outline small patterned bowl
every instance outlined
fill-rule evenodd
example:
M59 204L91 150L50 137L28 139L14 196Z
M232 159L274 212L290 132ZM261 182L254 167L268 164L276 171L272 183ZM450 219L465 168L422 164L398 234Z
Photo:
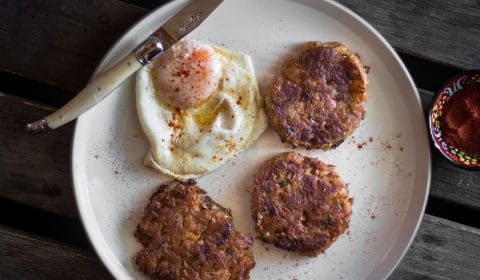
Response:
M453 78L443 85L441 89L437 93L432 102L429 114L429 127L431 136L435 146L436 146L445 157L453 163L461 167L472 170L480 170L480 154L474 154L463 151L446 143L442 137L441 118L445 104L447 103L450 97L463 89L465 85L479 87L480 89L480 70L469 70Z

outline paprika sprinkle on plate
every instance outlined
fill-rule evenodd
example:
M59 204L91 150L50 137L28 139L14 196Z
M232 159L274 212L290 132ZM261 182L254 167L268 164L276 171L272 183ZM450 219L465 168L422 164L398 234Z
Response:
M462 167L470 169L480 169L480 71L472 70L464 73L454 78L445 84L440 90L433 101L429 117L429 124L431 135L435 145L448 160Z

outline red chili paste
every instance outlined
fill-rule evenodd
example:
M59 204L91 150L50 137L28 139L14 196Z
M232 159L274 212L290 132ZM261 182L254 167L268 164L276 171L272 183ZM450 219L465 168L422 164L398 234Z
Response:
M480 88L472 87L466 87L449 98L445 105L441 125L443 138L446 143L459 149L466 152L480 154Z

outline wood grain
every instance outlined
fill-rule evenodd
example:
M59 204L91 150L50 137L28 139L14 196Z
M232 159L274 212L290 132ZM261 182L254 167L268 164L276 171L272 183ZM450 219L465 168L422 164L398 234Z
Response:
M113 279L94 253L90 251L76 249L64 244L59 243L36 236L29 235L0 225L0 279L15 279L30 280L46 279L53 280L57 279L61 280L66 279Z
M413 243L403 260L390 278L394 280L401 279L479 279L480 275L478 256L480 249L480 230L465 226L432 216L426 215ZM21 233L5 227L0 227L0 275L0 279L110 279L110 276L93 252L81 250L42 238Z
M26 134L25 125L29 121L42 117L51 112L51 108L40 106L14 96L6 95L0 92L0 196L53 213L69 217L77 216L75 203L72 192L70 160L71 143L73 131L73 123L56 130L45 134L33 135Z
M84 86L103 54L125 30L149 10L120 1L111 0L95 1L59 0L46 1L36 0L1 0L0 6L0 69L11 72L73 92L76 92ZM367 1L355 0L342 0L341 2L366 19L375 27L398 49L419 56L464 68L480 67L480 56L476 48L480 43L480 2L471 0L460 3L452 0L443 1L441 5L435 5L425 0L406 3L392 0L371 0ZM149 1L145 6L151 7L168 1ZM141 5L141 1L132 1Z
M463 68L480 68L480 56L478 49L480 42L480 1L470 0L466 1L446 0L442 1L437 4L428 0L407 1L387 0L338 0L343 4L371 23L395 48L429 59Z
M51 0L47 1L35 0L1 0L0 5L0 64L0 69L55 86L75 93L84 86L100 59L117 38L142 16L147 12L145 9L118 1L110 0L97 1L87 0L80 1L74 0Z
M425 216L416 238L399 266L394 272L390 278L392 280L403 280L420 279L424 280L433 279L437 280L458 279L480 279L480 229L465 226L440 218L428 215Z

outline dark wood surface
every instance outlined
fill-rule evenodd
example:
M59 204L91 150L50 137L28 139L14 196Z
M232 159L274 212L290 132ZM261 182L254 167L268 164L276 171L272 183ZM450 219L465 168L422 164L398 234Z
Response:
M70 154L73 124L49 133L32 137L24 132L24 126L27 121L42 117L71 98L86 82L100 59L117 38L132 24L164 1L121 1L113 0L93 1L57 0L0 0L0 212L0 279L102 279L110 277L90 247L78 217L71 182ZM409 2L388 0L346 1L341 2L367 20L392 44L406 64L417 84L425 111L429 107L433 94L446 78L468 68L480 68L480 1L413 1ZM415 241L390 279L480 279L480 172L465 171L451 164L432 148L432 183L427 212Z
M423 219L422 224L414 242L399 266L392 275L391 279L479 279L480 260L478 259L480 251L480 242L478 242L480 235L480 229L466 226L433 216L427 214Z
M113 279L109 273L98 260L97 256L90 250L80 249L54 241L24 233L18 231L7 227L0 226L0 279L30 279L34 280L39 279Z
M444 0L440 1L420 0L406 2L395 0L340 0L340 2L354 11L374 26L393 46L402 51L430 60L455 66L461 68L478 68L480 64L480 57L478 53L478 47L480 43L479 16L480 1L472 1Z

